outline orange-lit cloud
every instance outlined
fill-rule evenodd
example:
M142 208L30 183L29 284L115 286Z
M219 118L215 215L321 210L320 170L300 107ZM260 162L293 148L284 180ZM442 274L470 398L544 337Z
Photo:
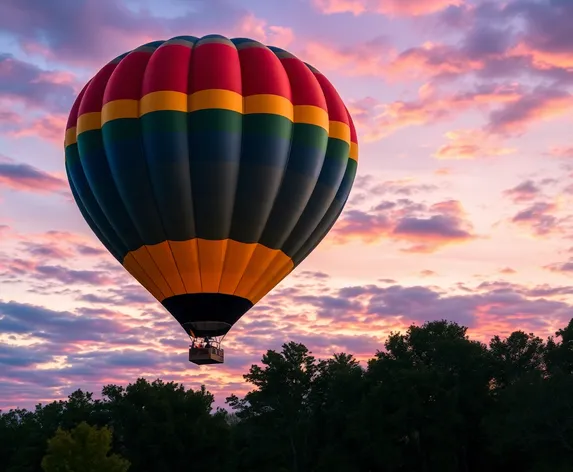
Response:
M481 109L486 111L500 104L504 106L519 101L522 96L518 85L481 87L469 92L448 93L437 90L430 84L426 84L419 88L417 98L409 101L395 101L387 104L381 103L371 97L350 102L348 107L354 118L360 127L362 139L367 142L376 141L390 135L400 129L411 126L417 126L444 121L473 108ZM447 136L452 142L437 153L440 158L468 158L479 154L500 155L514 152L496 143L492 136L484 142L485 134L481 131L477 137L475 130L469 131L460 130L451 132Z
M446 160L460 160L509 155L515 153L518 149L505 147L499 143L497 139L479 130L457 130L449 132L445 135L449 142L439 148L434 155L437 159Z
M530 58L534 66L541 70L545 69L548 70L555 67L565 69L569 69L573 68L573 51L565 49L563 50L548 50L536 49L533 45L520 42L507 53L514 56L525 56Z

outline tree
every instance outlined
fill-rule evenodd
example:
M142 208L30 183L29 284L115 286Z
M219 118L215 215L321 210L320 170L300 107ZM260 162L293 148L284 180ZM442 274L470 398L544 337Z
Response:
M428 472L436 470L440 472L482 470L483 435L479 422L488 405L491 370L486 346L467 337L467 328L445 321L435 321L419 326L412 325L405 334L392 333L385 344L385 351L377 353L375 358L369 361L365 379L368 385L361 418L364 446L361 454L368 459L372 469L382 471L418 471Z
M110 424L114 430L114 448L130 461L132 465L130 472L162 472L166 470L185 470L192 466L198 470L205 469L225 471L231 457L230 450L231 444L230 427L225 418L225 413L212 411L214 396L203 387L194 391L174 382L164 382L158 379L152 382L139 378L135 383L129 384L126 388L114 385L105 386L102 391L104 398L102 408L108 412Z
M352 472L361 470L361 460L356 453L361 448L361 427L358 416L360 411L361 402L364 396L364 371L353 356L342 353L336 353L332 358L318 362L318 372L313 384L310 396L312 412L312 421L310 437L310 450L312 454L311 460L314 465L314 471L319 472L337 470Z
M59 428L53 438L48 441L48 448L46 456L42 459L42 469L46 472L126 472L130 465L128 461L116 454L108 455L111 446L112 432L106 427L100 429L89 425L85 422L81 422L78 426L70 431L66 431Z
M545 360L549 374L553 374L558 372L569 375L573 375L573 318L566 327L557 331L554 336L558 339L557 343L553 337L548 340L545 355Z
M247 444L257 444L256 451L247 451L243 458L244 462L250 466L252 470L276 470L282 466L296 472L307 469L303 465L308 461L310 424L312 408L311 391L318 372L318 366L316 360L304 345L292 342L282 345L282 353L270 350L262 357L263 368L254 364L248 373L242 377L256 387L242 399L233 395L227 398L227 402L243 421L239 424L244 447Z
M522 331L517 331L512 333L509 337L503 340L498 336L494 336L490 343L490 352L495 370L494 375L494 388L503 388L512 384L524 376L527 376L535 372L541 372L544 367L544 362L545 346L542 339L532 334L527 334Z

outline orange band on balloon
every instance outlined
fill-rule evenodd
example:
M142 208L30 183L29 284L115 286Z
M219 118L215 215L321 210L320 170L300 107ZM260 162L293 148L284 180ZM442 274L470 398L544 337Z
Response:
M218 240L210 240L195 238L187 241L166 241L153 245L146 245L128 253L123 262L123 267L150 292L160 302L171 296L194 293L219 293L239 296L255 303L293 270L294 262L280 250L269 248L257 243L242 243L230 239Z

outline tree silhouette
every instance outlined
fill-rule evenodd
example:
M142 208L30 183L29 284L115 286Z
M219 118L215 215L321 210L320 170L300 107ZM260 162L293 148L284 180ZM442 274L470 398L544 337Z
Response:
M0 413L0 472L48 472L74 456L86 472L100 470L97 462L92 469L86 468L93 456L108 462L108 450L132 463L129 472L204 470L216 472L474 472L570 472L573 467L573 321L546 340L519 330L506 337L494 336L487 345L470 339L464 326L443 320L410 326L404 333L392 333L364 366L348 353L337 353L326 359L317 359L306 346L292 341L283 345L280 351L269 350L243 377L252 389L243 396L231 395L226 399L229 410L213 409L214 397L202 386L191 390L178 383L140 379L126 386L105 385L98 400L91 392L75 391L66 400L38 406L32 411L18 409ZM78 430L110 435L106 446L94 446L98 441L73 439ZM101 470L113 471L113 465L106 464ZM86 458L85 450L98 451Z
M45 472L126 472L130 465L128 461L116 454L108 455L111 447L112 432L106 427L100 429L89 425L84 421L69 432L58 428L54 437L48 441L47 453L40 464Z

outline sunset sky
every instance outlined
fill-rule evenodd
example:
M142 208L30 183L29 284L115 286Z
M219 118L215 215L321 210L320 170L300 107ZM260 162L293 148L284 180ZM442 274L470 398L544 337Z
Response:
M408 325L443 318L467 325L471 337L482 341L520 329L546 337L573 319L573 212L573 32L572 0L512 0L488 2L461 0L4 0L0 1L0 410L63 398L78 387L99 393L105 383L127 384L140 376L178 381L193 389L204 383L222 406L225 395L247 391L241 375L266 352L290 340L304 343L319 357L345 351L365 360L379 349L387 335ZM63 140L67 115L78 91L109 60L146 42L181 35L201 36L212 33L249 38L287 49L328 76L345 101L357 125L360 148L358 175L346 208L331 233L297 269L239 321L225 339L226 364L200 368L187 362L188 339L178 323L109 255L85 223L71 196L64 170Z

